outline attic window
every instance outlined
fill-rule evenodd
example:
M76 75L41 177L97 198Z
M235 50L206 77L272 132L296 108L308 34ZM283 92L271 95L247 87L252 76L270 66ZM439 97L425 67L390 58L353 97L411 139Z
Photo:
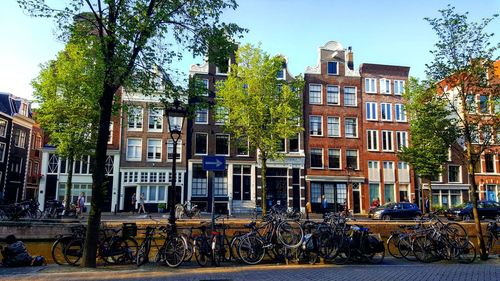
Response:
M338 62L334 61L331 61L327 63L327 71L328 75L338 75Z
M277 79L285 79L285 73L284 69L282 69L278 71L277 74Z
M20 114L24 116L29 116L27 115L28 109L28 105L26 103L22 103L21 106L20 110Z

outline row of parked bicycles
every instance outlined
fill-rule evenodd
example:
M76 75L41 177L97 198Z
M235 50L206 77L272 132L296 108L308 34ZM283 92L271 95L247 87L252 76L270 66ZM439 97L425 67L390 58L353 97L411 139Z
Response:
M38 201L32 200L27 200L16 203L8 204L4 205L0 205L0 221L9 220L7 221L30 220L51 219L55 219L59 218L63 215L64 211L64 207L61 201L53 200L48 200L46 203L45 210L41 212ZM76 217L76 207L73 203L70 207L70 211L65 216L72 217L70 216Z

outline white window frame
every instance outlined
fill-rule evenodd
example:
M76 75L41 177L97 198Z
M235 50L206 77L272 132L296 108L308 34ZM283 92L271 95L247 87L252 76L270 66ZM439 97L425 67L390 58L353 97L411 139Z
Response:
M312 153L313 148L315 150L321 150L321 165L323 166L319 167L313 167L312 164L312 160L310 157L310 168L313 169L324 169L324 150L323 148L315 147L311 147L311 151L310 156L311 158L313 154Z
M459 165L448 165L448 169L447 173L448 179L448 183L460 183L462 182L461 171L461 166ZM456 167L458 167L457 181L450 181L450 168L451 166Z
M395 118L396 122L407 122L407 119L406 112L405 108L403 104L395 104Z
M16 139L15 140L15 146L21 148L25 148L26 138L26 132L22 130L18 130L19 133Z
M205 109L200 109L196 110L195 123L196 124L208 124L209 115L209 111L206 107ZM205 119L202 119L199 117L204 116L205 116Z
M371 121L377 121L378 119L378 106L377 102L366 102L365 105L366 116L366 120Z
M151 132L162 132L163 128L163 109L159 108L150 108L148 111L148 131ZM151 123L153 126L153 128L150 128Z
M109 133L108 140L108 144L113 144L113 133L114 123L115 122L111 121L109 127ZM38 145L39 138L37 135L36 140L37 144L35 145ZM39 147L37 146L35 146L35 149Z
M197 155L208 155L208 133L199 132L195 132L194 135L194 154ZM196 151L197 147L197 135L204 135L206 140L205 149L206 153L199 153Z
M202 96L209 96L209 80L207 79L200 79L202 83L204 86L204 88L208 91L204 91L202 94Z
M331 170L341 170L342 168L342 162L343 164L342 157L342 150L339 148L328 148L328 169ZM339 167L335 168L331 168L330 165L330 150L334 150L339 152Z
M146 156L147 162L161 162L162 158L162 140L160 139L147 139L147 154ZM151 151L153 153L153 157L151 158L150 159L149 155ZM156 157L156 156L159 150L159 158ZM152 144L154 141L155 145ZM152 149L153 151L149 150Z
M215 155L218 155L229 156L231 152L231 147L230 142L231 144L231 139L230 134L215 134L215 150L217 149L217 136L227 136L227 154L219 154L215 151Z
M359 150L355 149L346 149L346 166L348 162L347 159L349 150L350 151L355 151L356 153L356 168L353 170L359 170L360 168L360 161L359 163L360 159Z
M405 90L405 81L403 80L394 80L394 95L400 95L404 94Z
M353 86L344 86L344 106L349 107L357 107L357 87ZM354 88L354 104L346 104L346 89L349 88Z
M309 132L310 136L323 136L323 123L322 125L323 116L319 115L310 115L309 118ZM319 125L319 130L320 130L319 134L312 134L312 124L311 122L313 117L319 117L320 122Z
M138 138L127 138L127 143L126 160L129 161L141 161L142 157L142 139ZM134 140L132 141L138 141L138 144L134 146L134 155L137 155L137 151L139 156L137 157L131 157L129 154L130 141Z
M382 151L394 151L393 142L393 131L383 130L382 131Z
M340 105L340 87L337 85L327 85L327 105ZM337 102L330 102L330 97L335 97L336 95L336 98ZM335 89L336 87L336 91L330 91L330 89ZM330 96L331 93L334 96Z
M383 79L379 79L380 85L380 93L383 94L390 95L391 93L391 81L390 79L382 78Z
M172 139L167 140L166 148L167 146L166 157L166 161L168 162L172 162L174 158L170 157L169 156L169 152L172 153L172 157L173 155L173 144L174 144ZM179 140L177 144L177 154L176 158L177 160L181 160L182 158L182 140Z
M408 132L404 131L396 131L396 138L397 150L400 151L402 147L408 147ZM401 142L402 141L404 142Z
M6 146L7 148L6 143L0 142L0 147L3 146L3 149L0 150L1 152L0 158L0 162L4 162L5 158L6 148Z
M341 118L337 116L328 116L327 119L327 133L328 137L341 137ZM331 134L330 125L329 119L337 119L338 121L337 127L338 135Z
M365 93L376 94L377 94L377 82L375 78L365 78Z
M378 143L378 139L379 131L377 130L367 130L367 150L370 151L379 151ZM371 137L371 141L370 143L369 137Z
M356 117L345 117L344 120L344 136L347 138L358 138L358 118ZM354 119L355 122L354 123L355 125L354 136L351 136L347 134L348 131L346 125L347 127L347 119Z
M0 128L4 128L3 131L0 131L0 137L6 137L7 132L8 128L8 123L9 125L8 121L2 118L0 118L0 123L5 124L5 126Z
M140 106L130 106L128 111L127 118L127 130L130 131L142 131L143 129L144 122L143 113L143 108ZM131 117L133 117L133 121L131 125Z
M309 86L309 104L316 105L321 105L323 100L322 91L322 86L323 85L319 84L310 83ZM311 88L313 85L315 89L318 85L319 87L319 102L313 101L311 99L312 95L311 94ZM313 91L316 93L317 93L317 91Z
M327 71L327 75L336 76L340 75L339 74L339 62L337 61L329 61L328 60L326 69ZM335 63L336 66L335 73L330 73L329 70L329 64L331 63Z
M392 121L392 104L390 103L381 103L381 121ZM384 117L384 112L386 113Z

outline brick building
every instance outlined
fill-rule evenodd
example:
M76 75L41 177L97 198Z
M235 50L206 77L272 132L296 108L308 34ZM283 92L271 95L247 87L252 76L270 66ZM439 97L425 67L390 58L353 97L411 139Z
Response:
M374 64L361 64L360 69L362 87L363 113L362 123L363 145L363 160L362 164L367 180L367 192L363 194L362 203L365 211L377 197L380 203L407 201L411 202L415 201L415 184L412 170L408 163L400 161L397 156L397 152L404 146L408 146L409 138L409 124L407 119L402 96L409 72L409 67Z
M308 67L305 72L304 109L303 114L305 131L306 179L308 199L311 203L312 211L321 211L322 196L324 196L329 204L329 209L336 210L347 201L348 207L356 213L362 212L361 197L361 192L365 179L365 169L362 164L364 160L362 153L363 149L362 131L360 127L362 120L362 112L361 81L359 71L354 69L352 49L344 49L339 42L331 41L319 48L318 64L314 67Z

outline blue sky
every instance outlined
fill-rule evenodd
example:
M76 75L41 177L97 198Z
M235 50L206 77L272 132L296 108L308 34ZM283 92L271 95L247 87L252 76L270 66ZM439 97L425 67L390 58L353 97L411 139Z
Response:
M432 58L429 53L437 39L424 17L439 17L438 10L444 8L450 2L460 13L469 11L469 19L476 21L500 12L500 0L447 0L392 1L386 0L353 0L349 1L325 0L238 0L239 8L235 11L228 11L223 15L224 20L236 23L250 30L240 42L256 44L261 43L261 47L270 54L283 54L289 58L289 70L295 75L303 73L306 67L317 64L318 47L331 40L339 41L345 48L352 46L354 54L354 63L356 67L363 63L372 63L407 66L411 67L410 75L423 78L425 66ZM56 53L63 48L63 44L57 41L54 34L56 26L51 19L31 18L25 15L14 0L1 0L0 5L0 33L2 40L0 44L0 92L10 92L18 96L30 98L32 93L30 82L39 73L39 65L55 57ZM187 53L183 60L175 64L176 68L187 73L191 64L202 62L202 58L193 58ZM492 42L500 42L500 19L498 18L490 24L488 31L497 33Z

